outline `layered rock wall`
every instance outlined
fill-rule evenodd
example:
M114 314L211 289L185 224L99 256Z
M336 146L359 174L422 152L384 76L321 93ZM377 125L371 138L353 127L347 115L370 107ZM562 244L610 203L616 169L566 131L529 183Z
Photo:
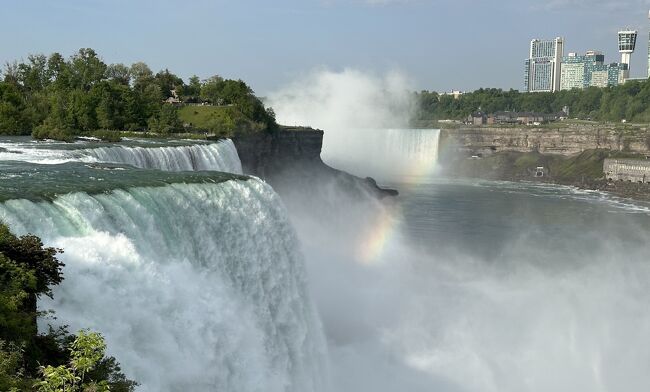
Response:
M605 149L643 154L650 154L650 130L643 128L620 129L613 126L593 125L574 125L566 126L558 125L558 127L477 127L468 127L457 129L447 129L441 131L441 145L448 150L463 151L474 155L487 155L497 152L511 151L516 152L537 152L545 154L556 154L569 156L593 149Z

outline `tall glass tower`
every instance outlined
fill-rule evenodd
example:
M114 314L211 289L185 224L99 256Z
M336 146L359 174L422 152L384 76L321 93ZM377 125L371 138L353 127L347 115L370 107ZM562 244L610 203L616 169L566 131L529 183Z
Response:
M552 40L543 40L535 39L531 41L529 56L525 63L525 78L524 83L525 91L530 92L552 92L560 90L561 68L564 47L562 38L559 37Z

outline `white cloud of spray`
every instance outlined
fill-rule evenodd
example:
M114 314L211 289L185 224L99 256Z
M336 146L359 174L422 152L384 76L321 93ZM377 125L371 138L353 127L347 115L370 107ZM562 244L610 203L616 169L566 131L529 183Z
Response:
M648 311L650 271L647 260L650 256L643 230L621 214L605 215L590 225L585 217L607 209L597 195L585 196L575 214L563 211L574 200L569 191L554 200L543 187L536 191L517 185L496 184L486 193L477 192L475 186L466 186L454 194L444 196L450 185L431 188L410 198L418 209L408 211L403 198L385 205L368 196L351 195L333 180L323 178L313 187L298 186L281 190L307 257L310 285L327 333L335 392L443 391L520 392L599 390L642 391L650 381L645 365L650 361L650 315ZM386 99L386 90L387 79L349 70L339 73L325 71L313 73L270 97L281 122L325 128L325 162L355 154L358 159L338 166L362 175L369 169L383 170L385 166L364 165L375 146L367 140L374 128L401 126L408 117L408 104L396 112L394 102L401 102L399 93ZM413 242L413 221L421 221L420 234L426 236L427 247ZM510 204L508 195L533 192L536 197ZM490 218L493 208L502 212ZM479 241L487 243L473 252ZM493 239L506 230L505 238ZM459 235L457 226L466 226Z
M641 391L650 380L645 367L650 359L650 314L647 310L650 250L643 242L642 228L626 221L625 213L608 215L615 223L586 227L580 211L608 210L606 205L590 208L589 203L599 204L598 195L588 196L578 211L567 214L563 209L572 203L570 194L559 195L559 205L542 191L512 205L518 216L503 224L491 223L487 210L450 210L444 217L430 211L452 209L457 197L433 187L411 201L425 206L415 211L426 221L426 235L432 246L423 247L412 241L407 211L400 211L400 203L385 205L369 197L350 196L333 182L325 181L306 195L303 187L283 193L306 254L311 288L328 336L335 392L361 391L477 391L485 392L607 390ZM480 248L482 252L470 251L476 244L464 243L455 231L454 243L447 238L445 227L457 225L449 217L474 221L465 229L466 241L472 241L472 233L483 227L507 231L505 238ZM497 184L487 192L477 192L473 185L462 189L464 201L508 211L509 191L529 192L518 187L502 191ZM369 257L358 249L374 236L384 239L380 250ZM479 237L487 242L490 233L485 232Z
M279 123L290 125L306 125L327 130L333 133L352 128L373 128L402 127L407 126L413 106L409 89L411 83L406 75L397 71L390 72L384 75L375 75L348 68L340 72L325 70L312 71L285 87L269 95L269 103L275 109Z
M343 169L360 176L371 176L381 181L431 169L435 163L437 154L437 133L414 131L407 135L390 130L396 128L407 128L416 106L409 78L402 73L395 71L382 75L376 75L352 69L346 69L340 72L325 70L314 71L298 79L284 88L269 95L267 103L275 109L280 124L310 126L325 130L322 155L323 160L332 166Z

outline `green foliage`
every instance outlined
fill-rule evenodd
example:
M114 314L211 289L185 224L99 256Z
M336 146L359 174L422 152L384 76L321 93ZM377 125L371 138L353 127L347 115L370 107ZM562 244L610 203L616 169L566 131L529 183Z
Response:
M29 390L30 382L24 378L22 366L22 351L19 347L12 343L8 343L0 339L0 391L16 392L22 390Z
M218 77L213 77L202 83L197 76L192 76L186 86L181 78L166 69L154 74L145 63L139 62L129 66L122 64L106 65L92 48L82 48L67 60L58 52L47 57L43 55L30 55L26 61L19 63L9 63L4 70L4 80L0 82L0 134L32 134L33 138L72 141L76 135L85 134L100 130L139 131L149 130L165 134L182 131L182 124L177 115L177 109L163 102L175 92L184 102L194 103L204 99L218 106L234 107L240 114L236 114L214 118L209 128L224 132L277 129L274 112L265 108L249 86L240 80L228 80Z
M40 238L32 235L14 236L5 225L0 224L0 391L23 391L32 390L38 368L42 378L35 386L40 391L105 391L132 392L137 384L125 377L115 359L104 355L106 347L100 334L82 331L76 337L70 336L64 328L56 330L50 329L47 334L38 334L36 320L41 313L37 312L36 299L41 295L52 295L52 286L61 283L63 264L56 257L62 250L44 247Z
M0 340L16 342L23 344L29 341L32 336L36 334L36 326L34 322L36 315L36 310L31 308L31 299L34 292L36 292L37 280L34 272L26 267L11 260L4 255L0 253Z
M209 106L185 106L180 108L178 112L178 116L183 123L188 125L193 129L205 131L225 137L233 136L235 133L258 132L267 129L266 124L252 121L249 119L234 106Z
M13 235L5 225L0 225L0 253L17 264L26 268L33 272L36 279L36 283L34 288L28 292L37 296L44 294L52 298L52 293L51 286L60 284L63 280L62 269L64 264L57 259L57 254L62 253L62 250L50 247L44 247L40 238L33 235L26 235L19 237Z
M177 132L182 130L182 124L179 118L177 108L171 105L163 105L159 111L155 115L151 117L148 123L150 131L166 134Z
M246 83L241 80L230 80L224 79L218 76L214 76L204 83L201 89L201 98L215 105L231 105L236 106L241 113L250 120L264 124L268 130L275 130L277 126L275 119L275 115L272 110L267 111L260 99L255 96L253 91Z
M650 81L631 81L615 87L603 88L591 87L584 89L565 90L552 93L522 93L512 89L507 91L499 89L481 89L462 95L457 99L450 95L440 95L434 92L425 91L415 94L418 105L418 111L415 120L420 122L433 121L441 119L463 119L480 108L484 112L491 113L502 111L537 112L550 113L561 111L565 106L569 107L571 117L607 121L619 121L623 119L641 122L650 122Z
M118 142L122 140L122 138L120 132L116 131L106 130L98 130L92 132L87 135L93 137L94 137L106 142Z

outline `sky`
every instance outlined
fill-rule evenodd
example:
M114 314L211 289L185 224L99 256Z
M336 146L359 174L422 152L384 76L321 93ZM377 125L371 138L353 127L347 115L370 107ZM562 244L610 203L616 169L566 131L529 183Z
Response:
M401 72L409 78L412 89L440 91L476 89L480 87L523 88L523 66L531 38L565 37L565 52L582 52L591 49L604 51L607 62L618 61L616 33L620 28L629 27L639 30L637 48L632 60L632 77L646 77L650 0L281 0L174 0L0 0L0 64L21 59L32 53L50 53L57 51L68 57L81 47L94 48L107 63L131 63L143 60L155 70L166 68L186 79L194 73L203 79L216 74L226 77L246 80L260 96L268 94L314 70L323 69L336 72L348 69L379 75L391 72Z

